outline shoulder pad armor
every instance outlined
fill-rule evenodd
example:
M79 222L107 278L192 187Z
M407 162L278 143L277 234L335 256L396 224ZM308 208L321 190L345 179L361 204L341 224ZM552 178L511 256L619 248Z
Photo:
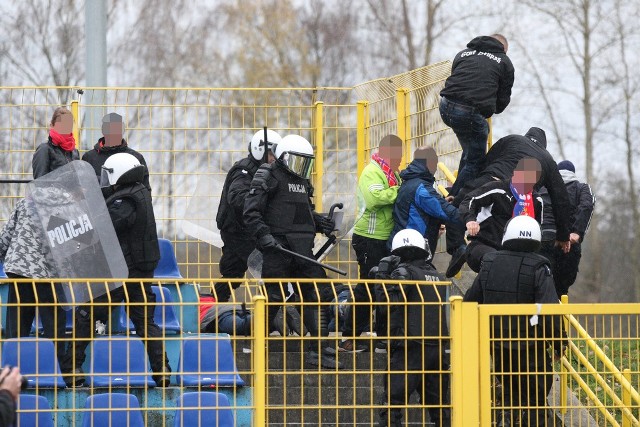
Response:
M411 274L407 268L403 266L400 266L394 270L391 275L391 278L397 280L411 280L412 277Z
M269 164L262 164L255 173L252 180L251 185L250 194L254 194L257 189L261 189L264 191L268 191L268 187L267 183L271 176L271 169Z

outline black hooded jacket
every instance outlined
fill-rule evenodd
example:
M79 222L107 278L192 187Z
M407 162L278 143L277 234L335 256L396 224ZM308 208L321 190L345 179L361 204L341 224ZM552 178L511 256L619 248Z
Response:
M546 149L546 134L541 128L533 127L527 132L526 136L512 134L498 140L487 153L485 164L480 176L492 177L502 180L510 180L514 170L519 160L526 157L535 158L540 162L542 169L541 176L535 188L536 191L542 186L546 187L552 204L557 231L557 241L569 241L570 225L569 220L570 210L569 197L562 178L558 171L556 163L551 155ZM454 204L460 204L468 193L461 191L456 197Z
M100 138L92 150L88 151L82 156L82 160L91 164L94 169L99 181L102 171L102 167L108 158L112 155L118 153L125 153L133 155L145 168L142 184L151 192L151 189L149 181L149 174L146 162L142 154L129 147L125 139L123 139L120 145L112 147L104 146L104 138Z
M483 116L490 117L495 113L499 114L507 107L510 101L511 91L514 81L514 67L504 51L504 47L500 41L490 36L481 36L473 39L467 44L467 48L458 53L453 61L451 74L446 81L445 87L439 94L454 102L476 107Z

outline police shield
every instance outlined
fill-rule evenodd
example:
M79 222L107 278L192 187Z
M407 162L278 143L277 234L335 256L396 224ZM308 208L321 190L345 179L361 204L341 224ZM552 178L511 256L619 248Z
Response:
M219 248L223 246L223 244L216 221L216 217L218 212L224 179L218 175L201 175L198 180L194 193L189 200L181 226L184 233Z
M58 278L108 279L128 277L128 270L100 188L91 165L82 161L74 161L29 183L26 198L33 205L41 226L41 233L47 257ZM122 285L122 283L62 283L56 285L59 300L65 303L65 309L90 300Z

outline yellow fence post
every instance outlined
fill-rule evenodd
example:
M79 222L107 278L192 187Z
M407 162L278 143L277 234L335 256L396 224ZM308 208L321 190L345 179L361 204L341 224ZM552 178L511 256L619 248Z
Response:
M266 314L266 298L260 294L253 297L254 307L253 323L252 327L254 336L254 347L252 352L254 376L253 389L253 403L254 409L253 426L259 427L266 426L266 359L265 355L266 349L266 328L265 324Z
M629 389L623 387L622 394L622 399L623 403L626 408L632 409L632 403L631 394ZM632 421L625 412L623 412L622 427L630 427L633 425ZM631 384L631 372L628 368L623 370L623 375L626 380Z
M403 142L403 158L400 167L401 170L406 167L407 161L410 157L410 143L409 143L411 135L410 116L410 91L406 88L398 88L396 91L396 101L397 123L397 132L399 137Z
M74 138L76 143L76 148L80 148L80 134L79 130L80 128L79 105L79 100L75 100L71 102L71 112L74 120L73 133Z
M454 296L450 298L451 306L451 382L452 426L456 427L479 426L479 385L479 347L477 323L478 303L463 303L461 296Z
M560 414L565 415L567 411L568 401L567 391L568 383L568 374L567 369L563 363L560 363ZM563 328L567 337L569 337L569 327L567 319L563 315ZM561 302L564 306L568 304L568 295L561 295ZM569 345L569 350L566 351L571 351ZM562 358L566 355L561 355Z
M492 127L492 118L487 118L487 122L489 127L489 131L487 139L487 151L491 148L493 144L492 142L493 138L492 133L493 128Z
M315 156L315 169L314 192L314 198L315 210L318 212L322 212L323 208L323 180L324 168L323 164L324 152L324 135L323 112L323 102L317 101L314 105L314 122Z
M368 101L357 101L357 133L356 137L357 171L358 178L363 170L366 162L367 136L369 125L368 121L369 117L368 110Z

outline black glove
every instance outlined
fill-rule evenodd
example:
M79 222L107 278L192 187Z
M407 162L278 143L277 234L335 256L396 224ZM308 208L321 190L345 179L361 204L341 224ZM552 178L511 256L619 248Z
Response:
M320 215L315 215L316 230L328 236L334 231L335 227L335 222L333 219Z
M395 270L401 261L400 257L395 255L391 255L381 259L378 266L378 271L376 275L376 279L388 279L393 271Z
M257 240L257 248L261 251L268 250L272 250L278 247L281 247L280 243L270 234L265 234Z

